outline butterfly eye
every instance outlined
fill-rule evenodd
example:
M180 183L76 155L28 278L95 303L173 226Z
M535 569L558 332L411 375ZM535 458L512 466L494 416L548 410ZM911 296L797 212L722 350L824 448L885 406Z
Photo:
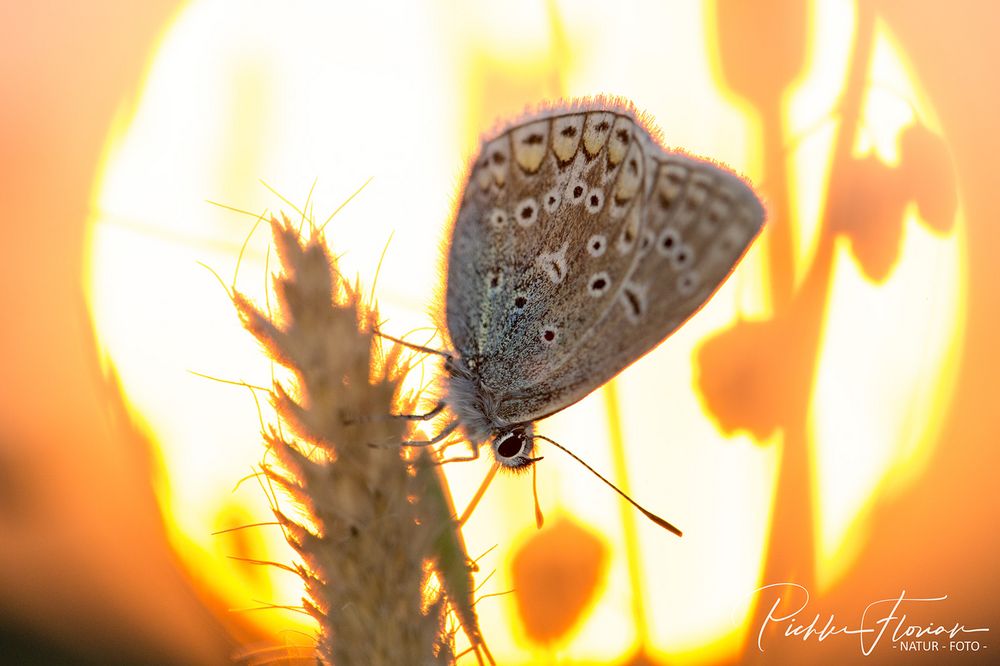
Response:
M532 440L523 427L518 427L510 431L499 434L494 438L492 445L496 461L505 467L514 470L530 466L534 461L530 456L533 447Z

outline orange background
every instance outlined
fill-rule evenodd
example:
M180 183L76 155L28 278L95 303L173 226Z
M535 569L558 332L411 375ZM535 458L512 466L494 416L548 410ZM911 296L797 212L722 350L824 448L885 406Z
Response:
M0 186L5 209L0 265L0 369L0 660L10 655L81 659L112 655L124 661L220 662L235 645L255 638L249 625L225 613L176 564L166 542L153 491L157 465L138 429L131 427L100 367L83 298L83 242L96 171L115 112L135 93L158 37L178 7L175 2L7 3L0 11L0 67L5 85L0 93ZM1000 244L1000 203L996 165L1000 147L996 33L1000 12L988 2L921 3L900 1L874 3L904 46L938 114L955 166L968 234L968 284L966 332L956 387L941 439L922 479L875 509L873 532L849 575L823 598L825 609L854 609L876 596L917 587L958 600L955 613L966 625L1000 628L1000 577L996 576L998 500L995 471L1000 463L996 379L1000 370L996 345L999 311L995 253ZM818 652L813 645L799 657L836 663L857 656L856 645L844 641ZM933 663L934 655L880 654L881 661ZM775 664L794 657L775 650L767 655ZM969 663L986 657L962 655Z

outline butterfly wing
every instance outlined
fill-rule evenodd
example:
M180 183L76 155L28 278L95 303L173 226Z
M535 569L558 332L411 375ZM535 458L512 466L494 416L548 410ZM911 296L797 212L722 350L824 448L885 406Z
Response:
M560 410L586 396L663 341L701 307L724 282L759 231L764 219L763 207L748 186L736 176L711 163L680 154L667 154L657 157L655 185L646 196L640 240L633 263L624 281L607 297L608 307L560 358L556 367L539 381L503 403L501 417L517 421L538 419Z
M628 109L596 105L573 113L554 113L514 127L487 144L474 167L459 213L450 254L447 302L449 332L459 354L472 360L483 384L498 396L497 417L508 424L533 421L577 402L658 344L701 306L729 274L762 225L764 211L751 189L737 177L714 164L662 149Z
M625 269L607 250L611 238L624 223L623 208L612 218L605 206L607 188L621 168L627 146L607 147L612 130L634 121L603 106L596 110L572 109L550 110L502 132L484 145L474 162L459 206L449 251L446 296L446 318L452 345L463 358L480 367L482 378L488 386L512 389L533 383L551 362L550 345L542 345L546 318L558 312L560 293L565 297L569 265L579 261L584 242L592 237L599 246L595 261L621 278ZM641 161L635 160L636 169L642 169Z

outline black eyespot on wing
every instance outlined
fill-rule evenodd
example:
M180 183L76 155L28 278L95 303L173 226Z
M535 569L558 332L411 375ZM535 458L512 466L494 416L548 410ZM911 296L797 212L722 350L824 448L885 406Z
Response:
M500 152L496 152L492 154L492 159L494 164L501 165L505 163L506 159L505 155Z
M540 144L544 141L544 137L540 134L536 133L532 133L525 138L522 143L526 145L535 145Z
M676 250L680 242L680 238L676 231L671 228L666 228L660 236L658 247L663 256L672 256Z
M544 197L542 201L543 207L550 215L556 212L561 205L562 195L560 191L556 189L552 189Z
M524 308L527 302L526 297L522 296L517 296L514 302L515 308L519 309L519 310Z
M624 293L626 298L628 301L634 315L638 316L641 312L641 303L636 294L630 290L626 290Z
M627 284L623 290L620 298L626 314L627 319L633 324L638 324L643 316L645 308L645 295L639 288L631 284Z
M610 126L607 121L601 120L596 126L596 130L600 132L606 131Z
M686 243L680 242L677 245L670 259L672 265L674 269L679 271L686 268L690 267L695 258L695 254L693 248Z
M627 129L622 128L616 133L617 137L622 143L627 145L629 140L629 133Z
M485 219L495 228L502 228L505 224L507 220L507 216L506 212L499 208L494 208Z
M573 126L566 126L561 131L561 135L570 138L576 136L577 132L577 128Z
M653 242L650 234L646 233L643 237L640 242L640 250L647 250Z
M692 295L698 286L699 282L699 276L694 270L686 272L679 277L677 284L677 290L681 295L686 297Z
M606 247L606 239L604 235L600 234L596 234L591 236L587 244L587 250L590 256L595 258L603 255Z
M522 219L530 219L534 211L531 206L525 206L521 211L520 215Z
M584 188L582 186L578 185L574 187L573 194L574 199L578 199L583 196L583 192Z

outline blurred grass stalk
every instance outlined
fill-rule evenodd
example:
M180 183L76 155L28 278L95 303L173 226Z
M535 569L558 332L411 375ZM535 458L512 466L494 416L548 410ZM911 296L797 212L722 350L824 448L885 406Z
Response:
M445 595L427 583L437 560L432 551L443 531L458 529L451 516L422 507L427 478L413 475L401 444L407 437L407 421L388 416L395 412L412 413L415 399L401 397L400 386L407 369L400 361L401 347L395 344L383 355L374 351L375 309L339 273L320 231L310 225L307 239L283 216L282 222L271 217L271 230L284 272L273 277L279 307L273 314L259 310L243 295L234 291L233 300L243 323L274 360L295 373L291 388L275 382L270 397L281 421L263 433L269 455L261 467L267 478L293 501L295 512L275 508L275 516L302 562L293 567L307 585L304 607L320 624L317 655L323 662L337 664L445 664L454 662L453 632L446 631Z

